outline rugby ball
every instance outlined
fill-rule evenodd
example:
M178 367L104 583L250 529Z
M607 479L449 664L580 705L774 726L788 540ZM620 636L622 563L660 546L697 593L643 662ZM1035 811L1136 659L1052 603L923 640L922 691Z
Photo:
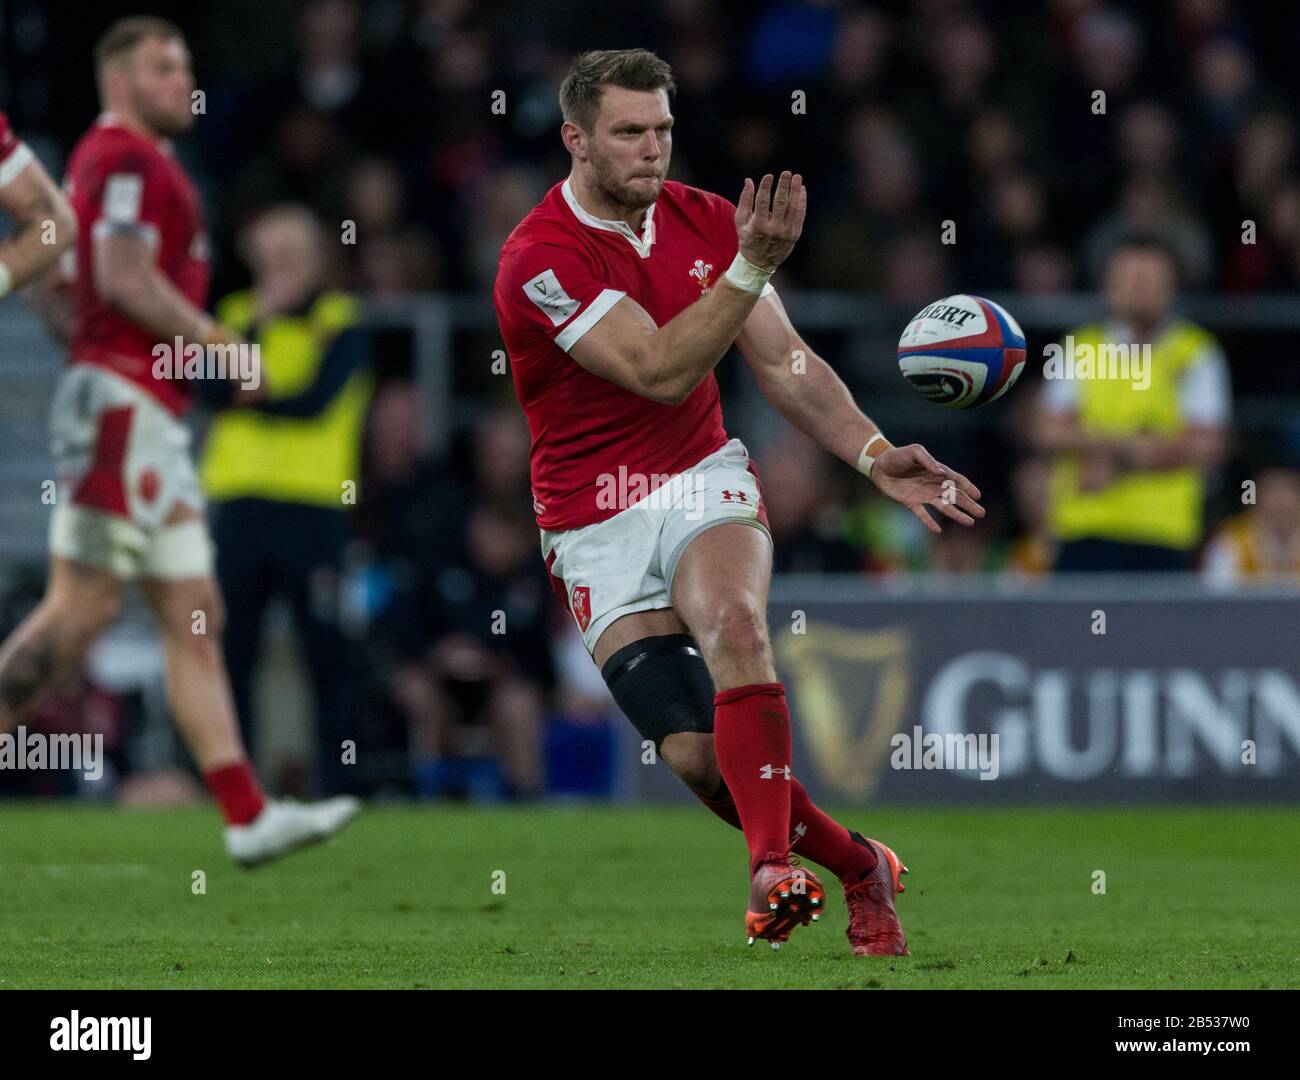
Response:
M971 408L997 400L1018 380L1026 361L1026 342L1020 326L1003 307L985 298L963 294L946 297L926 306L907 324L898 344L898 360L902 376L926 399L948 408Z

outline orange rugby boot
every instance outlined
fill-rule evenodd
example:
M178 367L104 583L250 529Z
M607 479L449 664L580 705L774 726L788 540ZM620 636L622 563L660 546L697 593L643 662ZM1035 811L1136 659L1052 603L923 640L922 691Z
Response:
M759 865L752 879L751 896L746 918L748 943L751 947L758 939L768 940L775 951L786 941L794 928L819 920L825 903L825 892L821 882L814 873L798 865L796 857L775 852L769 854Z
M855 956L909 955L906 938L895 909L895 895L905 891L900 877L909 870L888 846L869 838L863 838L877 853L877 866L859 882L844 882L846 904L850 921L846 933Z

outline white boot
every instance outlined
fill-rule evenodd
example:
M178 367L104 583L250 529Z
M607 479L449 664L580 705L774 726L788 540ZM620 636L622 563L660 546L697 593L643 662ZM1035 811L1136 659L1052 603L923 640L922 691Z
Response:
M341 796L314 803L302 804L286 801L268 801L259 816L250 823L242 826L227 826L225 833L226 848L231 857L245 867L251 867L276 858L298 848L322 841L340 831L361 811L361 801L351 796Z

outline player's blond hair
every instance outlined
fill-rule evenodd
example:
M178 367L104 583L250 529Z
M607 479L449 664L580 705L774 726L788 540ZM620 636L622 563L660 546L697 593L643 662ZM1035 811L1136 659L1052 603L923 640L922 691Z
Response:
M594 127L604 86L616 86L624 89L642 91L665 90L671 97L675 92L676 86L670 65L652 52L642 49L595 50L582 53L574 58L561 84L559 97L563 118L590 133Z
M103 95L103 73L107 67L122 60L143 41L157 39L167 41L184 39L183 33L177 25L157 16L125 16L111 24L97 42L94 51L96 77Z

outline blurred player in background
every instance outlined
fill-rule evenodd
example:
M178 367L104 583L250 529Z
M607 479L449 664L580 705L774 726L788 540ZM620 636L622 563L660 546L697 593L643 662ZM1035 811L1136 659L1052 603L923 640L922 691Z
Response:
M816 876L795 866L791 849L840 877L850 912L849 940L856 954L905 954L906 940L893 906L902 867L889 849L836 823L815 806L791 771L791 727L783 685L776 680L765 618L773 551L756 472L743 445L724 431L714 367L735 342L769 400L788 420L939 532L928 507L966 525L982 514L978 489L917 446L893 447L855 404L840 378L794 331L768 279L790 253L803 227L807 194L797 174L745 182L740 204L666 179L671 155L670 66L645 50L587 52L575 59L561 87L562 135L573 169L515 229L501 251L494 300L515 383L532 432L532 491L547 564L618 704L674 771L715 814L743 831L750 856L747 932L776 946L817 915L825 894Z
M116 617L127 583L134 582L155 615L162 639L168 699L175 719L226 820L226 848L233 858L250 866L326 837L344 826L360 807L348 797L306 807L266 799L241 743L220 644L221 602L212 574L212 550L183 417L193 396L192 383L155 374L155 345L234 342L233 336L203 313L209 281L207 241L198 193L171 153L169 140L191 129L193 81L188 52L179 29L162 20L137 16L110 26L96 48L96 72L105 111L72 152L66 182L79 230L71 297L70 364L55 396L52 420L53 450L60 481L50 530L51 562L46 597L0 649L0 731L15 726L40 692L81 664L89 647Z
M76 219L66 199L27 146L13 132L4 113L0 113L0 208L17 223L14 231L0 242L0 298L34 280L51 268L62 252L71 246L76 237Z

